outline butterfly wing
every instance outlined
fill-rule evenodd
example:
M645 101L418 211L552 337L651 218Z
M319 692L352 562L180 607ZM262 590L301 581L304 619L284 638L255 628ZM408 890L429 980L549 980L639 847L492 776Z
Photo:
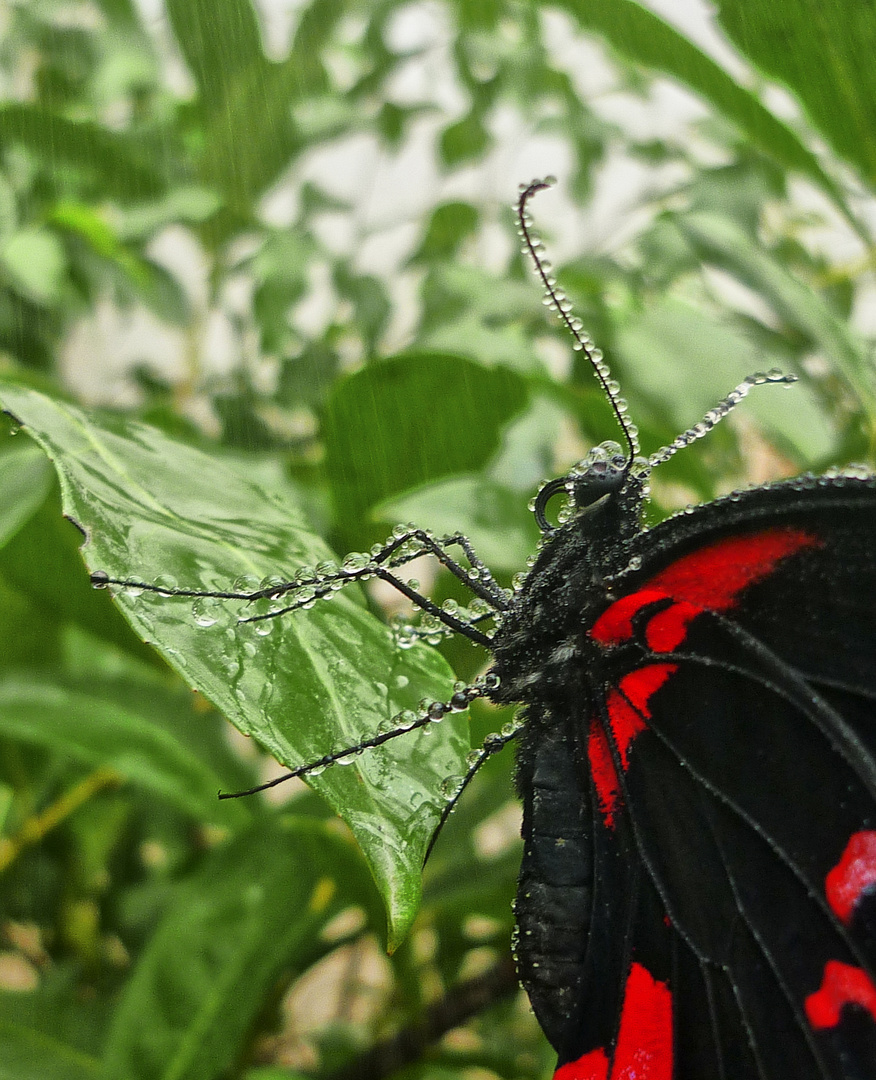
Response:
M585 866L591 881L586 920L578 924L587 945L574 973L574 1007L564 1009L548 994L546 1031L559 1051L561 1080L699 1080L703 1077L847 1080L876 1076L876 513L874 481L835 478L757 489L671 520L641 536L640 555L613 584L614 598L585 633L601 649L555 738L570 752L579 778L567 817L587 818ZM537 878L549 844L536 781L528 810L525 873ZM551 774L550 747L538 750L532 730L533 769Z

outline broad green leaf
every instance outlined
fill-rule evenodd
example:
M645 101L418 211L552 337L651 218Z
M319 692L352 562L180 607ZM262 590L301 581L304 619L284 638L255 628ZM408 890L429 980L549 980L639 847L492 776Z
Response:
M499 447L503 426L524 408L529 393L522 377L507 368L486 368L460 357L435 353L413 353L378 362L337 383L327 403L323 430L326 446L326 466L338 515L348 532L362 536L360 522L375 503L425 482L458 473L469 472L484 465Z
M876 182L876 71L872 60L876 49L876 12L871 4L798 0L792 3L764 3L759 0L718 0L718 20L735 44L762 72L786 85L800 100L812 120L836 152L857 167L872 187Z
M387 521L412 521L438 535L462 532L468 537L481 559L494 571L516 572L525 569L527 558L535 553L540 535L534 519L520 493L479 475L454 477L419 488L388 500L375 508L374 514Z
M461 245L474 234L478 226L479 214L476 207L466 202L455 201L439 205L434 209L420 245L410 260L412 264L422 263L427 264L434 261L452 259L458 252Z
M757 96L740 85L719 65L668 24L632 0L560 0L559 6L568 11L583 28L598 32L619 52L635 62L675 78L697 93L740 128L757 148L785 167L802 173L823 190L848 218L849 212L841 190L791 128L766 109Z
M58 301L67 269L67 261L62 243L53 232L39 226L27 226L10 234L0 245L0 267L16 289L31 300L46 305Z
M23 441L15 445L6 447L0 458L0 548L10 539L39 508L48 496L52 483L52 473L44 455L30 441Z
M103 694L99 680L89 689L42 677L37 681L14 673L5 677L0 689L0 736L46 748L93 766L109 766L123 779L154 793L196 817L230 825L245 817L245 807L238 802L219 802L217 792L222 788L228 790L229 777L222 777L185 744L193 735L185 730L186 726L218 723L215 716L199 716L176 698L177 731L154 720L156 707L168 710L167 694L162 695L152 686L132 680L109 689L128 692ZM241 769L229 779L232 784L240 783Z
M128 136L114 132L89 120L71 120L41 107L23 103L7 103L0 107L0 143L24 145L46 167L62 177L65 165L71 165L97 175L106 191L124 202L136 201L160 194L167 185L148 161L143 146Z
M61 480L64 510L89 534L82 553L91 571L103 570L113 577L198 589L225 589L241 575L251 575L252 585L271 574L288 581L299 567L331 556L323 542L309 531L295 507L282 505L238 470L147 427L112 418L91 421L82 411L24 388L3 384L0 399L52 458ZM390 632L347 593L290 616L259 623L240 623L253 609L247 605L199 606L196 617L191 599L120 592L116 601L134 628L243 732L253 736L285 765L299 765L360 742L403 709L416 708L422 696L446 700L452 691L452 674L439 654L427 647L399 650ZM464 717L453 715L428 734L397 739L378 752L363 754L348 766L331 768L310 781L352 827L387 903L395 940L402 935L417 906L423 855L442 811L441 779L459 774L468 745Z
M294 978L331 948L320 932L341 910L370 903L369 884L351 845L324 824L303 821L262 819L255 827L212 853L169 910L139 960L113 1019L105 1051L104 1075L109 1080L209 1080L227 1075L278 977Z
M876 385L871 362L864 345L847 326L812 289L789 273L774 257L752 242L751 238L728 219L710 214L689 214L677 218L678 226L703 259L717 264L739 278L772 306L781 319L804 335L819 349L846 381L873 425L876 421Z
M671 418L677 430L683 430L693 424L749 374L776 365L732 325L682 301L667 298L619 328L615 344L616 352L629 366L639 388L659 407L660 415ZM801 464L829 457L836 439L810 389L799 383L789 388L767 386L755 389L740 408L758 417L763 427L792 450Z

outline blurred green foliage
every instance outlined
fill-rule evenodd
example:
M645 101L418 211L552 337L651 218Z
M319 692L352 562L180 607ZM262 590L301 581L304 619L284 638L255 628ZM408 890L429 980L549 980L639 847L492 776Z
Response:
M0 401L33 433L0 441L0 1077L129 1080L359 1076L545 1078L554 1064L508 968L517 854L510 753L488 763L445 828L419 884L419 864L440 804L440 777L462 769L469 739L460 723L328 774L287 800L215 801L215 792L251 786L266 757L230 746L222 714L285 762L314 759L426 695L440 696L484 666L484 653L456 640L401 656L374 595L348 596L246 641L215 610L197 618L190 602L94 592L85 569L218 589L242 573L279 574L380 541L397 517L472 536L503 581L522 568L535 540L527 498L592 443L616 435L610 412L559 328L549 323L513 237L509 203L522 176L507 176L507 162L544 147L539 172L561 171L561 193L590 216L576 247L560 218L540 231L564 255L556 273L620 380L648 452L673 438L751 370L780 366L801 376L793 391L755 393L729 422L664 466L655 478L652 517L742 483L872 457L876 399L869 326L876 129L870 73L876 16L867 6L720 0L715 19L751 69L735 79L688 38L631 0L561 0L551 8L510 0L417 3L320 0L296 5L284 38L249 0L165 0L161 19L128 0L29 0L0 6ZM670 79L700 101L696 119L643 136ZM596 215L620 161L643 177L608 230ZM471 744L508 719L473 707ZM779 81L797 108L770 109L767 80ZM431 595L464 601L457 582L438 574Z

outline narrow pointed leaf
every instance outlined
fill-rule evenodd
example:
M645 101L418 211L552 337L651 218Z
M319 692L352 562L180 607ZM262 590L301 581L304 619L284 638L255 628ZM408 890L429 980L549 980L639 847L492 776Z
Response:
M237 1059L253 1024L278 977L294 978L327 952L330 946L320 932L331 918L368 897L368 883L353 847L323 824L283 819L263 821L211 855L174 902L141 956L114 1015L104 1056L104 1077L131 1080L208 1080L227 1075L228 1063Z
M806 147L793 130L770 112L753 93L737 83L724 69L671 26L632 0L561 0L560 6L569 12L583 28L598 32L617 50L635 62L672 77L686 85L739 127L756 147L783 166L802 173L823 190L846 216L850 214L840 188L823 169L814 154Z

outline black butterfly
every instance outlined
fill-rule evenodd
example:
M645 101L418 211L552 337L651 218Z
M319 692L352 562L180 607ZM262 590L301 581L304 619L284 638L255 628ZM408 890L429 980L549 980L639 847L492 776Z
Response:
M645 530L639 522L650 469L706 432L757 383L792 381L777 373L752 376L674 443L645 461L608 371L540 257L526 205L546 181L523 187L517 207L521 234L553 306L591 362L620 423L627 447L603 443L569 474L544 486L533 505L544 539L533 569L513 593L500 588L461 535L437 540L419 529L400 534L362 566L249 594L205 595L290 598L275 615L303 607L350 580L376 576L392 582L439 624L490 647L495 660L489 673L404 724L293 771L301 776L439 719L478 697L524 705L516 725L486 741L444 812L445 816L484 760L510 741L518 740L518 788L523 801L525 849L516 904L518 970L540 1024L560 1057L556 1080L865 1080L876 1078L876 478L852 473L802 478L728 496ZM398 578L398 567L427 551L471 586L485 611L467 617L441 609ZM548 523L546 504L561 492L568 497L558 527ZM448 554L455 543L468 566Z

